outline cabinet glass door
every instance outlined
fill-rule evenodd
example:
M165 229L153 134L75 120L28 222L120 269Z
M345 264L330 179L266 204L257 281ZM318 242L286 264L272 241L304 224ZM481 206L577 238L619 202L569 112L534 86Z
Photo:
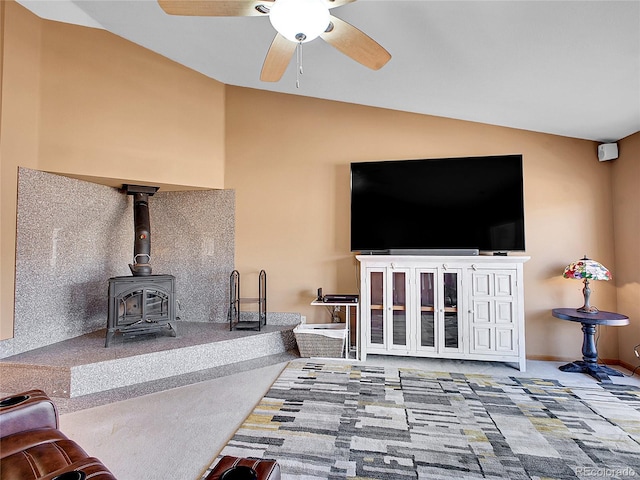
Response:
M392 342L394 346L407 346L407 314L406 303L407 295L406 282L407 276L405 272L397 271L392 272L392 309L393 313L392 318Z
M436 332L435 325L435 303L436 293L435 276L434 272L420 272L420 292L419 296L420 300L420 343L419 347L435 347Z
M459 349L459 328L458 305L458 273L446 272L443 275L443 290L444 312L444 347L448 348Z
M369 280L370 278L370 331L369 342L373 345L384 345L384 273L381 271L375 271L370 273Z

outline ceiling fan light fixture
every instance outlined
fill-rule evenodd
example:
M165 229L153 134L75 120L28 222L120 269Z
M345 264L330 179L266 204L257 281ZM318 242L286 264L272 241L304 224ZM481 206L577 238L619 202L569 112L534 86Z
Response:
M288 40L299 43L306 43L316 38L326 30L330 22L330 17L329 10L323 0L276 0L270 9L269 17L272 25L278 32Z

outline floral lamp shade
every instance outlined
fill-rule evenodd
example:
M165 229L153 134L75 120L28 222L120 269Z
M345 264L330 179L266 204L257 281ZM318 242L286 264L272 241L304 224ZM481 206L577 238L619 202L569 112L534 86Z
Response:
M612 275L608 269L598 262L590 259L585 255L583 258L568 265L564 270L563 277L566 278L583 280L584 284L583 292L584 298L584 305L576 310L585 313L598 313L599 311L596 307L590 305L590 296L591 292L589 285L589 280L603 280L607 281L611 279Z

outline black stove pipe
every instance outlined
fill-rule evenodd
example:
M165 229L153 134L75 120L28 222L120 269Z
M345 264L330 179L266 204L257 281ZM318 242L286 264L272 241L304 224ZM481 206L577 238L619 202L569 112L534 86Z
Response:
M158 189L158 187L152 187L132 185L124 185L124 189L127 194L134 196L134 251L133 264L129 264L129 268L134 276L146 276L151 275L152 269L150 262L151 243L150 226L150 220L148 204L148 198L154 194Z

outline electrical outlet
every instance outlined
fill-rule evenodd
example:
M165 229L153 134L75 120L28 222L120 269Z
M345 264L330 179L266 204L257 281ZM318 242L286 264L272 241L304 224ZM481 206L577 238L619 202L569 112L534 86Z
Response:
M306 324L306 316L302 315L301 318L301 322L302 324Z

